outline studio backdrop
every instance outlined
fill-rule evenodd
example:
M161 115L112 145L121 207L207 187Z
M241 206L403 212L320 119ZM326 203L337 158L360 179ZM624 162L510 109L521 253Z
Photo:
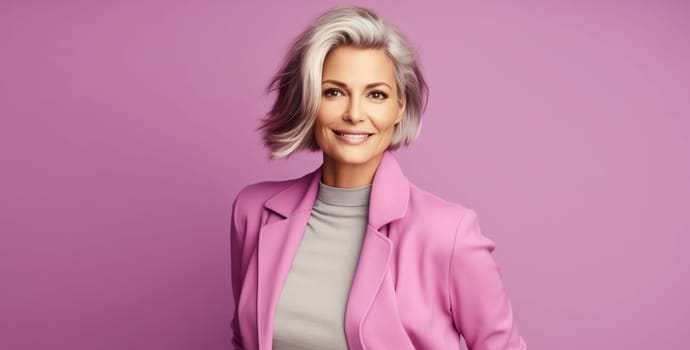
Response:
M231 202L241 188L253 182L294 178L314 169L322 162L318 153L303 153L271 162L256 129L275 97L263 93L295 36L320 13L339 1L250 2L210 0L40 1L3 0L0 9L0 348L16 350L53 349L229 349L233 308L230 280L229 231ZM690 219L687 213L690 194L690 3L683 1L360 1L399 26L414 44L431 93L418 140L395 153L405 174L419 187L477 211L484 235L496 242L495 254L522 334L531 350L627 349L685 349L690 313L690 253Z

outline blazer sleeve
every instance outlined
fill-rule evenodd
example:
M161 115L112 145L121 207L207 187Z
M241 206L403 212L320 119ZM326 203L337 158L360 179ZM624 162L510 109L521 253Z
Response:
M235 309L231 325L231 349L235 350L239 350L244 348L239 328L239 314L237 309L240 293L241 293L242 273L241 259L242 255L242 248L244 240L244 232L239 226L240 221L237 212L240 205L239 200L240 196L238 195L233 202L231 218L230 246L231 254L231 280Z
M495 248L494 242L481 233L477 214L470 208L459 223L456 231L451 258L449 282L449 294L452 316L456 330L464 337L469 350L526 350L526 345L520 334L513 317L513 311L503 283L500 268L491 254Z

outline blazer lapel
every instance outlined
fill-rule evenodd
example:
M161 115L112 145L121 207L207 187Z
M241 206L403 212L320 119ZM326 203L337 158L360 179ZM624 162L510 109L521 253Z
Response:
M319 168L299 179L288 188L269 199L264 206L280 216L277 221L267 222L260 228L258 243L258 274L257 297L257 320L259 349L271 349L275 315L278 299L307 224L317 194L319 181L321 177L321 166Z
M387 225L391 222L404 216L407 207L409 196L409 182L404 176L397 161L390 151L385 151L374 177L370 196L368 225L350 292L345 317L345 329L350 349L365 349L364 340L362 333L362 324L372 305L374 299L386 281L390 283L391 279L383 279L389 270L393 249L393 243L388 237Z

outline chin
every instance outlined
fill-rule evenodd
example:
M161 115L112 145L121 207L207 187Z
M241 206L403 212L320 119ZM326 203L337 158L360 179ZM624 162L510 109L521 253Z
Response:
M380 155L375 152L367 150L353 150L355 149L345 151L341 150L332 155L331 158L341 163L346 164L362 164L366 163Z
M372 159L373 157L362 155L352 156L349 155L345 156L339 157L338 161L344 164L362 164L366 163Z

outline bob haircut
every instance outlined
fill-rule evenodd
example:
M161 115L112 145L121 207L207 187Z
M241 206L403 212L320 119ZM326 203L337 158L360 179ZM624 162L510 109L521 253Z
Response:
M271 110L262 120L257 130L261 130L264 144L269 150L273 159L285 157L301 149L316 151L320 149L315 139L313 128L318 111L321 98L321 86L323 65L328 52L340 46L350 46L366 49L383 49L394 63L397 89L400 104L404 95L407 99L404 115L401 121L396 125L389 149L396 149L403 145L408 145L419 135L421 128L421 117L427 106L428 100L428 87L416 62L415 51L406 38L392 25L382 19L370 8L342 4L324 12L303 32L295 38L282 66L272 79L266 89L266 93L278 90L278 95Z

